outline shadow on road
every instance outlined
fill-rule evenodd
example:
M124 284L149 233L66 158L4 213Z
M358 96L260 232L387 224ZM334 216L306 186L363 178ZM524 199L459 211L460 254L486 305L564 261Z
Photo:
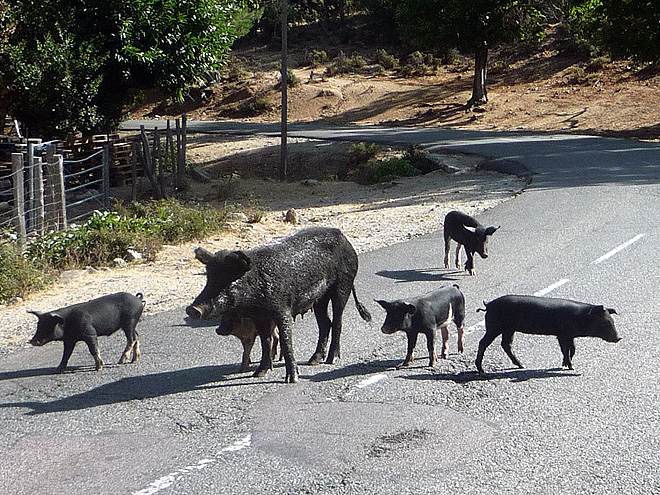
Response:
M312 375L301 375L301 377L313 382L322 382L352 376L368 375L377 373L381 373L387 370L396 367L402 360L382 360L365 363L357 363L345 367L333 369L326 372L322 372Z
M463 271L440 272L441 268L424 268L426 269L403 270L384 270L376 272L376 275L386 278L392 279L398 282L419 282L417 281L430 282L454 281L459 280L456 275L461 275Z
M547 370L539 369L534 370L530 369L520 369L516 368L509 371L488 372L481 374L476 371L463 371L456 373L435 373L401 376L401 378L412 380L428 380L451 381L460 384L477 381L488 381L505 379L514 382L524 382L530 380L537 379L567 377L578 377L582 374L560 368L546 369Z
M238 386L268 383L263 380L250 381L252 375L227 376L237 374L237 367L234 363L230 365L206 366L125 378L99 386L91 390L67 397L48 402L28 401L24 402L0 403L0 408L25 407L32 409L27 415L31 415L87 409L100 406L159 397L197 390L203 390L231 386ZM4 379L34 376L53 373L51 368L46 368L3 373Z

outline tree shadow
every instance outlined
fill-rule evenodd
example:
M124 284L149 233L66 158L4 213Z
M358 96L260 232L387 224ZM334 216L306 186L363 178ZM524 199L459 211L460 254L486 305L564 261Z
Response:
M543 369L525 369L513 368L515 369L481 373L475 370L468 370L455 373L440 372L436 373L411 375L406 375L399 377L404 379L415 380L451 381L458 384L480 381L507 380L515 383L538 379L566 377L577 377L582 375L579 373L561 368Z
M444 272L443 273L439 272L440 268L427 268L425 269L395 270L382 270L374 273L379 276L395 280L399 283L408 282L418 282L422 281L427 282L432 282L455 281L460 279L457 277L465 272L455 270L448 273Z

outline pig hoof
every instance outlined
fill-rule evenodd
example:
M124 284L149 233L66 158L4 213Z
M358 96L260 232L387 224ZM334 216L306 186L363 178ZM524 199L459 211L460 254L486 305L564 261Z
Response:
M266 374L266 370L264 369L258 369L254 372L253 377L264 377Z
M55 373L60 374L62 374L64 372L65 368L61 368L60 367L56 368Z

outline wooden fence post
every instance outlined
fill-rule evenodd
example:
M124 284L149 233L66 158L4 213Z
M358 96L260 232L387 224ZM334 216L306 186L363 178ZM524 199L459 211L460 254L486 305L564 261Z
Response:
M12 167L14 210L14 216L20 245L23 246L25 244L26 234L25 207L24 180L24 162L22 153L12 153Z
M46 183L48 203L47 206L47 228L52 228L55 230L64 230L67 228L66 207L63 164L63 155L54 155L48 161L46 165Z
M34 229L40 234L44 233L45 216L44 193L43 171L42 164L42 157L34 157L34 170L33 174L34 183L33 187L34 195L34 210L35 220Z
M135 140L131 140L131 171L132 177L131 196L131 200L136 202L137 198L137 176L138 154L138 144Z
M103 145L102 161L103 160L102 174L103 183L102 181L103 193L103 202L104 206L108 211L110 208L110 164L111 160L110 151L110 146L108 142Z

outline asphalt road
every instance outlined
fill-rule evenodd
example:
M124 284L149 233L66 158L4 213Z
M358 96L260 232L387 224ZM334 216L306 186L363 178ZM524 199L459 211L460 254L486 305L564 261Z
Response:
M190 326L181 310L144 317L139 326L144 359L137 365L111 365L98 374L84 345L77 348L70 362L72 372L51 375L61 356L61 344L22 349L0 357L0 487L3 493L255 494L302 493L391 494L444 493L643 494L660 493L660 432L658 420L660 337L658 330L660 269L655 261L660 207L660 145L589 137L432 131L415 129L321 130L307 128L291 134L337 139L342 138L399 143L420 143L429 148L483 154L498 166L533 175L530 186L524 194L481 215L482 224L502 226L491 239L489 260L476 260L477 276L442 268L443 241L441 232L360 256L357 293L375 317L370 325L360 319L351 301L345 313L341 360L336 365L305 366L316 344L314 319L309 315L295 323L294 344L302 378L297 385L286 385L281 364L262 380L238 373L241 350L237 339L218 337L211 326ZM485 353L483 377L474 372L476 346L483 333L482 314L474 311L485 301L506 293L544 293L617 308L615 319L622 341L617 344L586 338L576 341L575 371L562 370L560 346L550 337L517 335L513 346L526 369L514 368L496 341ZM378 331L385 314L372 300L413 296L447 283L458 283L467 297L466 354L457 355L455 329L451 329L450 358L429 369L422 337L413 367L401 371L394 368L405 356L404 335L387 336ZM124 344L119 334L100 341L106 363L118 359Z

